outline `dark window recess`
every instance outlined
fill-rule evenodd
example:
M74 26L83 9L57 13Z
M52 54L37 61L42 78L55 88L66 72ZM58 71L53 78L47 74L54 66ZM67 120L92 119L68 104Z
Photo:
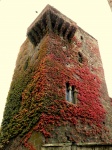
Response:
M77 91L74 86L70 86L70 85L67 81L66 86L66 100L68 101L76 104L77 102Z
M79 51L78 54L78 60L81 64L83 62L83 58L81 53Z
M66 84L66 100L69 101L69 86L70 86L68 82Z
M81 40L83 40L83 36L80 36Z

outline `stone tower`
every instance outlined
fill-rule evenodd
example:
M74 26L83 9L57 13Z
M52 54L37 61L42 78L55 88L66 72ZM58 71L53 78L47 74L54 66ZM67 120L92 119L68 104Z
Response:
M1 149L8 150L63 150L85 150L87 146L89 150L95 149L100 150L103 148L110 150L112 149L111 143L112 138L111 99L109 98L105 81L103 69L98 46L97 40L82 29L74 22L65 16L57 10L49 5L48 4L41 13L29 27L27 31L27 38L21 47L19 52L13 77L4 113L4 118L2 123L1 138Z

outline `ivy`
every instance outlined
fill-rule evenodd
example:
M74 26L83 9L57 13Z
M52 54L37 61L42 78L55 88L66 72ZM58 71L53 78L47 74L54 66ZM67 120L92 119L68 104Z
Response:
M75 36L70 43L62 39L57 34L51 33L46 35L41 41L39 48L38 55L32 48L32 56L29 60L26 56L22 64L21 63L22 69L19 75L18 73L18 69L15 73L12 83L10 91L8 97L5 111L4 116L4 120L2 124L2 131L5 138L5 142L18 135L18 134L24 137L23 144L30 150L34 150L34 147L28 141L33 131L40 132L47 138L51 138L53 133L52 132L56 127L65 126L72 126L73 133L69 133L69 139L74 142L80 142L85 140L85 136L88 136L88 140L91 136L93 139L97 135L99 141L104 141L107 137L108 132L105 127L103 123L105 119L106 112L102 105L100 101L100 90L102 82L99 77L95 72L91 72L90 67L88 63L87 58L83 56L83 61L80 63L78 60L78 54L82 45ZM78 101L77 105L70 103L65 100L65 85L67 82L76 88L78 92L77 97ZM92 51L96 51L99 49L93 48ZM105 135L102 134L105 129ZM98 72L98 68L93 68L96 69ZM91 42L86 41L90 44ZM82 136L79 135L82 134Z

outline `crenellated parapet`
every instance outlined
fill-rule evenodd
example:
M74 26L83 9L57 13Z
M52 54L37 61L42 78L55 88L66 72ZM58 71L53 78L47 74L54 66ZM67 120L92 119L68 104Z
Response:
M44 36L46 33L50 32L54 32L59 35L63 37L65 40L69 40L70 41L74 35L75 31L76 31L77 27L76 23L72 21L68 18L62 14L57 10L49 5L48 4L42 12L28 28L27 31L27 35L32 44L36 46Z

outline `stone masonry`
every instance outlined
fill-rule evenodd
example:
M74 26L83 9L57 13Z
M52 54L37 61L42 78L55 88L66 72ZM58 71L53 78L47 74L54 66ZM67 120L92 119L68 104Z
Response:
M72 150L112 150L112 99L109 97L105 80L103 67L97 40L82 29L75 22L68 18L56 9L49 5L48 4L40 14L27 29L27 37L25 41L22 45L19 52L10 89L8 95L1 129L0 142L0 150Z

